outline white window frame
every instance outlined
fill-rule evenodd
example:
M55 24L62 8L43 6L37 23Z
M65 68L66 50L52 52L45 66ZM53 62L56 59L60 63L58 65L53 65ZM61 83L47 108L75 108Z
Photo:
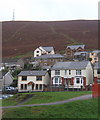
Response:
M54 77L53 82L54 85L61 85L61 81L62 83L61 78L62 77ZM55 82L57 78L58 82L57 83Z
M55 75L60 75L60 70L55 70Z
M76 75L82 75L82 70L76 70Z

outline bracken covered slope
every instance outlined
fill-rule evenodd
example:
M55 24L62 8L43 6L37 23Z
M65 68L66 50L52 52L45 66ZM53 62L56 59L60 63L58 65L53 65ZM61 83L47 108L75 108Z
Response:
M2 23L2 35L3 41L2 45L3 49L3 57L13 57L19 55L24 54L33 50L40 46L52 46L54 47L56 51L63 50L65 50L66 46L72 44L86 44L87 49L97 49L98 47L98 21L94 20L77 20L75 21L62 21L44 22L26 21L7 21Z

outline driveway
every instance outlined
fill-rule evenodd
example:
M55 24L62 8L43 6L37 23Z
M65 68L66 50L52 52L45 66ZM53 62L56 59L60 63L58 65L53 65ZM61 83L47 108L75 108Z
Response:
M0 107L0 109L3 108L3 109L7 108L11 108L24 107L29 107L36 106L40 106L53 105L61 104L68 103L73 101L82 100L91 99L92 97L92 95L90 93L89 95L85 95L73 98L67 100L55 102L49 103L38 104L34 104L22 105L10 106Z

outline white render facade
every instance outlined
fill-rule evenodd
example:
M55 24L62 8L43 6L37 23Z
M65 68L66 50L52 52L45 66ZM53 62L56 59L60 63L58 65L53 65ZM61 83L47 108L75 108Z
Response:
M53 47L41 47L41 46L35 50L34 53L34 57L40 56L46 54L55 54L54 49Z
M25 72L27 71L22 71L18 76L18 91L20 92L35 91L44 91L45 87L49 85L50 83L50 77L47 71L29 71Z
M58 86L60 85L64 85L66 89L67 88L84 88L89 85L93 83L93 70L90 62L85 63L87 65L83 66L82 68L82 64L84 65L84 64L85 60L84 62L60 62L53 66L52 70L51 71L52 85ZM81 64L81 67L78 66L80 66ZM75 64L77 65L74 65Z

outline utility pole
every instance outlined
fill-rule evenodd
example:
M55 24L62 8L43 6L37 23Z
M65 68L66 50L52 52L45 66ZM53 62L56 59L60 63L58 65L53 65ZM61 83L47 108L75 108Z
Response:
M13 9L13 14L12 21L15 21L15 9Z

